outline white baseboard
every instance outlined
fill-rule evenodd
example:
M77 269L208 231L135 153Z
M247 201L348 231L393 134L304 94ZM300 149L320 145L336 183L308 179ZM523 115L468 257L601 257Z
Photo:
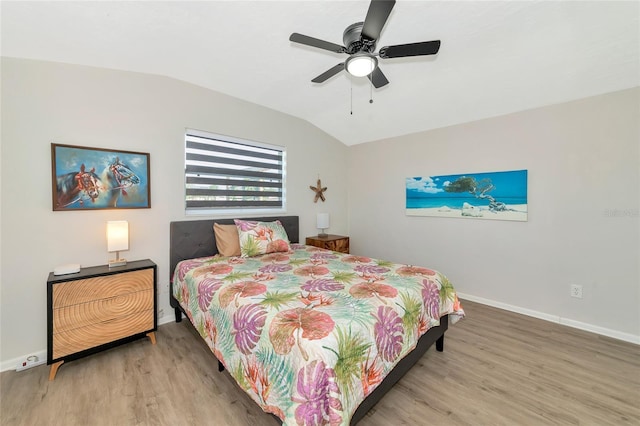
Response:
M170 310L172 314L168 315L164 315L163 317L159 318L158 319L158 326L166 324L171 322L175 322L175 317L173 314L174 310Z
M39 359L43 360L47 360L47 353L46 349L32 353L26 354L22 356L4 361L0 363L0 372L15 370L17 366L27 358L27 356L36 355ZM158 318L158 326L169 323L176 320L174 315L163 315L165 316ZM173 310L170 311L173 314Z
M33 355L37 356L39 360L45 360L46 362L47 356L47 350L42 350L37 352L33 353L26 354L20 357L4 361L0 364L0 372L11 370L15 370L17 366L21 363L26 360L27 357ZM37 368L36 366L32 368Z
M606 328L562 317L524 308L492 300L463 293L458 293L459 298L509 311L544 320L609 337L628 342L640 345L640 335L636 335Z

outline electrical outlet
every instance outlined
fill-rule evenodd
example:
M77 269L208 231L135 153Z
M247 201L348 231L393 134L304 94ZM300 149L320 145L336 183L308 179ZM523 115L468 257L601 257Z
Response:
M21 363L16 366L16 370L17 372L22 371L26 369L38 366L43 364L47 361L44 359L39 359L39 357L35 355L31 355L31 356L26 357Z
M583 299L583 286L579 285L572 284L570 287L570 293L571 297Z

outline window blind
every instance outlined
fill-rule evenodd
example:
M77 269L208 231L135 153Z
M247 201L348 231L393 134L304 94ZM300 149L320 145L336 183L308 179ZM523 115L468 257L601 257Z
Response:
M281 147L248 141L187 129L185 140L185 170L186 210L212 209L284 209L284 182L285 150Z

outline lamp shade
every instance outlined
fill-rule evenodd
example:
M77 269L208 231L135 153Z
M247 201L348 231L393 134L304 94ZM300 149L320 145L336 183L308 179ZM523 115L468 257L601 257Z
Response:
M124 250L128 250L129 246L129 229L127 221L107 221L107 234L108 252L114 252Z
M317 216L317 228L320 229L325 229L329 228L329 222L330 224L329 218L329 214L327 213L318 213Z

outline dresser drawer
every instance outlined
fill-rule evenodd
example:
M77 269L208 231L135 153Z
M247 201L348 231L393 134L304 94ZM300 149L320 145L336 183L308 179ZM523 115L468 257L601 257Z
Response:
M154 329L154 312L152 308L151 310L135 313L108 321L86 325L86 326L54 334L53 345L53 358L55 359L69 355L143 332Z
M154 270L150 269L140 270L120 273L115 275L102 276L56 284L53 289L53 307L57 308L104 299L146 290L152 290L154 282Z
M154 306L153 293L153 288L150 289L102 299L56 308L53 311L53 335L76 328L86 327L86 325L108 321L133 313L153 310Z

